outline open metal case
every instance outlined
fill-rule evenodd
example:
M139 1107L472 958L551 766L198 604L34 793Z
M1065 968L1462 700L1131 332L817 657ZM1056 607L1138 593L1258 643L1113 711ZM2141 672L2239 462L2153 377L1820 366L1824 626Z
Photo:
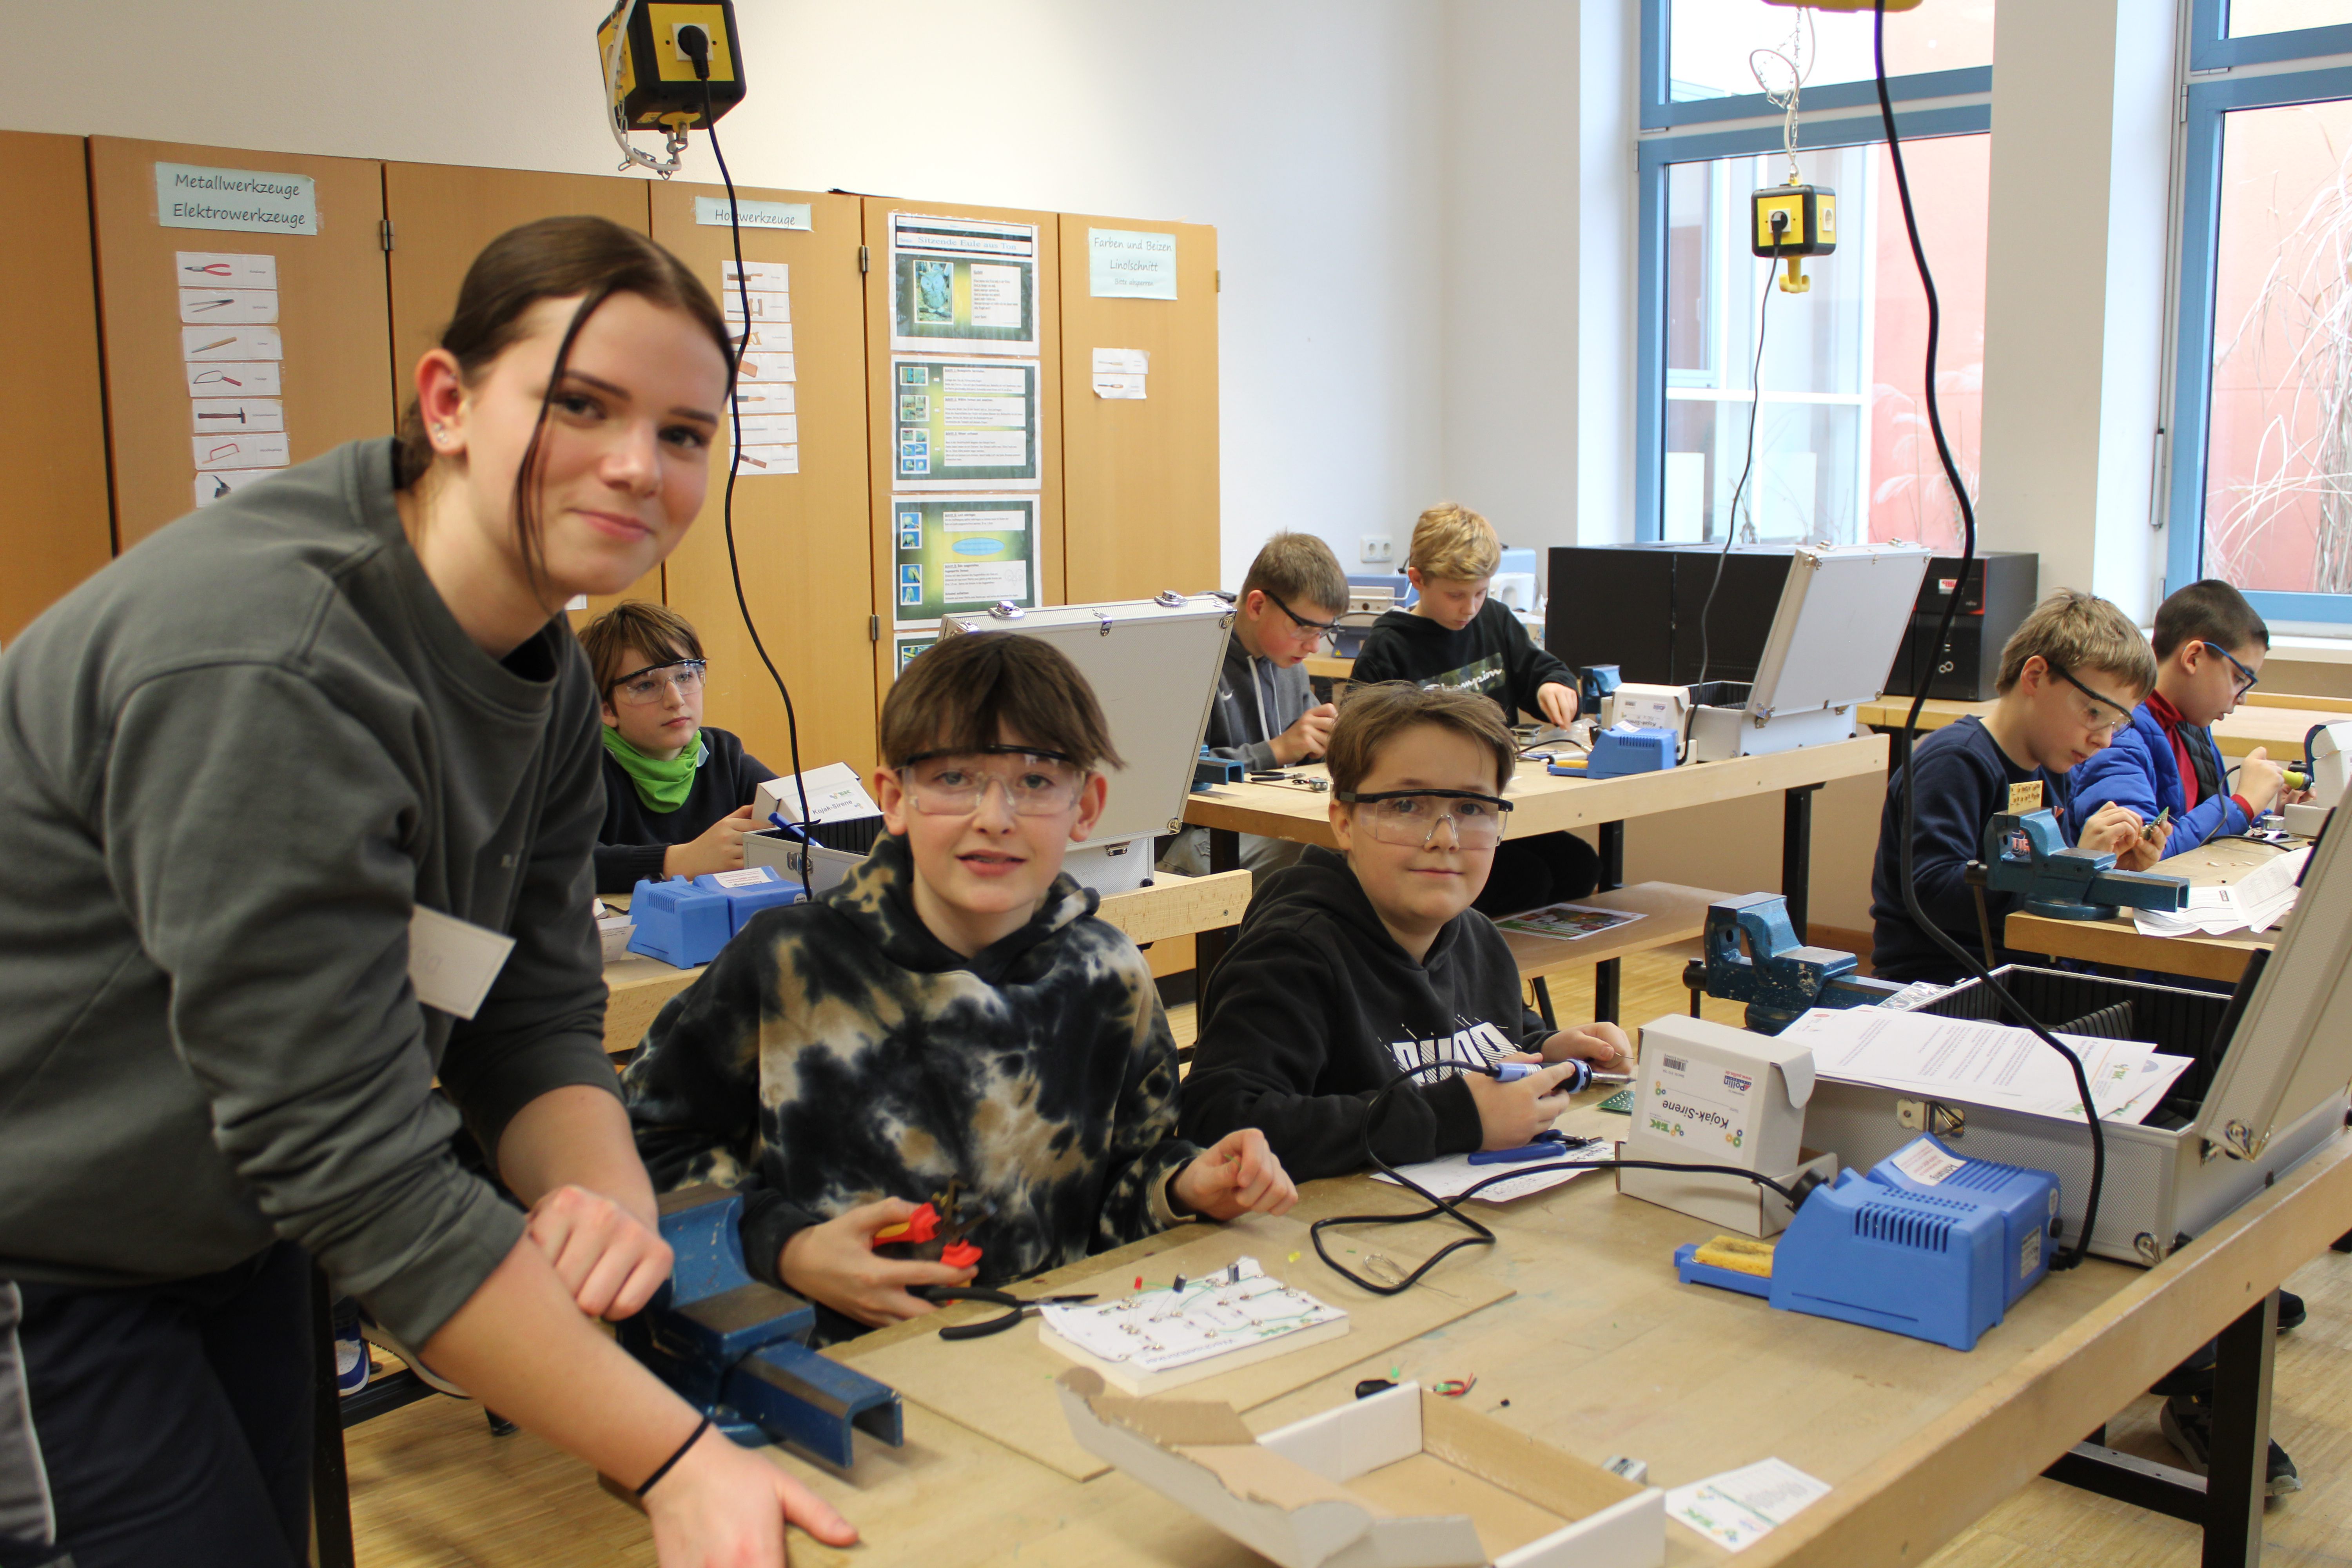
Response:
M1153 599L1024 609L1005 604L983 614L949 616L941 621L941 636L999 631L1042 638L1067 656L1093 688L1124 766L1107 770L1109 787L1106 811L1087 843L1072 846L1064 867L1078 882L1106 895L1141 887L1152 875L1154 837L1178 831L1217 686L1234 613L1232 605L1216 595L1181 595L1171 591Z
M1879 695L1911 618L1932 552L1910 543L1797 548L1793 555L1754 682L1743 690L1735 684L1695 689L1688 758L1706 762L1843 741L1855 732L1854 709Z
M2049 971L2005 969L2012 992L2048 1024L2062 1024L2084 1004L2132 1003L2137 1027L2126 1032L2170 1052L2201 1057L2183 1082L2203 1085L2174 1095L2175 1127L2103 1121L2106 1163L2093 1252L2117 1259L2154 1264L2344 1132L2352 1057L2352 832L2327 834L2306 864L2299 901L2274 952L2250 968L2234 998ZM1807 1110L1806 1140L1853 1166L1868 1168L1924 1131L1934 1131L1959 1153L2054 1172L2069 1238L2079 1233L2091 1164L2089 1128L2082 1121L2037 1116L1825 1079L1820 1081ZM1923 1010L2007 1023L1981 985L1971 983ZM2219 1016L2219 1028L2203 1039L2179 1038L2179 1034ZM2040 988L2051 1002L2038 1007L2027 989Z

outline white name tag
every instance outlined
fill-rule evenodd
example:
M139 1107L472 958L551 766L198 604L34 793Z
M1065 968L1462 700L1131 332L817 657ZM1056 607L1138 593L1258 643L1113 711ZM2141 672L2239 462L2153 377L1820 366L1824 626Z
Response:
M420 1003L464 1019L472 1020L514 945L513 939L420 905L414 911L410 931L409 976Z

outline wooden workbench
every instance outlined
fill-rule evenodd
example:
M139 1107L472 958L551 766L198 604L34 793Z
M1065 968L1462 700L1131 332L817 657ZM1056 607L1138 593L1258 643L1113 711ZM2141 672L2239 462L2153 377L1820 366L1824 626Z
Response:
M1647 1461L1652 1483L1669 1488L1772 1456L1832 1484L1830 1495L1740 1556L1744 1568L1915 1564L2048 1467L2198 1346L2229 1330L2231 1361L2269 1348L2244 1329L2286 1275L2326 1248L2352 1207L2352 1138L2341 1137L2152 1271L2096 1259L2040 1283L1969 1353L1852 1325L1771 1310L1757 1300L1675 1282L1672 1247L1713 1234L1709 1225L1614 1194L1602 1173L1500 1209L1478 1208L1501 1242L1440 1267L1424 1289L1472 1269L1502 1277L1517 1294L1250 1412L1258 1432L1346 1402L1360 1377L1478 1378L1469 1405L1496 1420L1593 1463L1621 1452ZM860 1443L857 1465L840 1475L780 1454L779 1462L839 1507L863 1531L864 1544L845 1553L794 1537L795 1563L946 1568L986 1563L1245 1568L1262 1560L1120 1473L1078 1484L933 1412L910 1405L903 1450ZM1297 1216L1402 1210L1405 1195L1358 1177L1310 1185ZM1332 1246L1382 1252L1409 1265L1454 1234L1441 1224L1336 1234ZM2234 1563L2257 1560L2261 1498L2234 1504L2207 1540ZM1038 1279L1035 1289L1145 1259L1184 1237L1164 1236ZM1666 1562L1676 1565L1720 1563L1726 1554L1670 1524ZM1570 1131L1622 1133L1624 1119L1601 1115L1589 1097L1562 1124ZM990 1340L964 1345L976 1379L988 1376ZM918 1322L882 1332L901 1337L931 1331Z
M2312 726L2352 719L2352 700L2267 693L2257 690L2247 696L2243 705L2212 727L2217 748L2225 755L2239 758L2262 746L2273 762L2301 756L2305 735ZM1988 716L1995 705L1990 701L1970 703L1931 699L1923 706L1918 725L1922 732L1943 727L1968 714ZM1906 721L1911 698L1884 697L1859 708L1861 722L1883 730L1900 730Z
M2242 931L2227 935L2157 936L2140 933L2127 911L2113 921L2066 921L2019 912L2005 917L2002 945L2020 952L2235 984L2256 951L2270 949L2283 931L2279 926L2259 936ZM2232 837L2200 846L2156 864L2153 871L2186 877L2195 886L2223 886L2286 851L2266 845Z
M1156 870L1151 885L1104 899L1097 914L1140 944L1236 924L1251 900L1251 876L1240 871L1194 878ZM633 1050L663 1005L699 977L702 968L680 969L655 958L632 954L604 965L608 994L605 1020L606 1051L616 1054ZM625 899L607 898L606 902L625 906Z
M1784 795L1782 887L1796 930L1807 929L1812 795L1831 780L1884 773L1887 764L1887 738L1866 734L1830 744L1601 780L1550 775L1542 762L1524 761L1504 793L1515 805L1505 829L1509 839L1580 827L1596 827L1601 865L1600 893L1636 892L1623 888L1623 823L1631 818L1778 791ZM1222 870L1238 865L1238 836L1244 834L1334 847L1328 793L1282 783L1243 783L1194 791L1187 799L1185 821L1211 828L1211 863ZM1697 935L1711 893L1658 883L1641 885L1642 908L1656 906L1660 918L1627 927L1615 956L1580 942L1548 944L1577 951L1546 965L1546 973L1591 962L1596 963L1596 1014L1601 1019L1616 1019L1622 953ZM1204 977L1221 953L1221 944L1204 935L1200 967ZM1669 905L1685 929L1673 938L1647 939L1665 929ZM1299 775L1328 778L1320 764L1291 770Z

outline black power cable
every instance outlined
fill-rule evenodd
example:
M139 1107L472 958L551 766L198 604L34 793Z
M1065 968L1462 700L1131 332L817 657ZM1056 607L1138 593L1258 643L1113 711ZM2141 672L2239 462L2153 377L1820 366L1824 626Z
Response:
M1709 637L1711 611L1727 557L1739 532L1738 506L1752 469L1758 427L1762 416L1760 371L1765 347L1769 302L1780 265L1787 222L1786 213L1776 210L1773 214L1773 258L1767 270L1758 313L1757 345L1751 374L1751 416L1746 440L1746 457L1730 501L1724 542L1699 620L1702 658L1697 685L1706 684L1710 658Z
M2063 1056L2073 1071L2090 1132L2092 1168L2081 1235L2070 1253L2051 1262L2052 1270L2074 1268L2088 1256L2104 1180L2105 1147L2100 1117L2082 1061L1992 977L1990 967L1997 953L1988 950L1981 963L1926 914L1918 893L1915 870L1916 826L1913 743L1929 684L1921 679L1908 710L1903 733L1906 760L1901 777L1900 889L1910 919L2042 1041ZM1962 518L1963 547L1960 567L1930 647L1945 647L1976 555L1977 525L1972 505L1949 448L1941 419L1937 389L1937 363L1940 325L1939 302L1919 235L1888 87L1884 51L1885 0L1874 0L1874 49L1876 92L1909 245L1927 304L1924 393L1937 453Z
M1452 1199L1438 1196L1391 1165L1378 1152L1372 1135L1381 1111L1396 1089L1425 1072L1448 1069L1492 1073L1496 1070L1469 1062L1431 1061L1401 1071L1377 1090L1368 1103L1363 1125L1365 1154L1380 1172L1430 1203L1430 1208L1404 1213L1328 1216L1310 1224L1310 1237L1319 1258L1335 1272L1364 1290L1382 1296L1398 1295L1419 1281L1444 1258L1465 1247L1494 1244L1497 1238L1486 1226L1454 1205L1495 1184L1545 1172L1631 1168L1723 1174L1744 1178L1769 1190L1799 1207L1816 1183L1801 1179L1793 1189L1756 1173L1733 1166L1632 1160L1556 1161L1538 1163L1517 1163L1463 1190ZM1374 1282L1349 1269L1331 1256L1322 1235L1328 1226L1412 1224L1442 1215L1449 1215L1472 1232L1447 1244L1393 1283Z
M741 577L732 521L731 502L741 458L742 436L740 400L735 396L736 378L752 328L736 195L716 132L709 71L709 37L700 27L680 27L677 37L679 50L687 53L702 85L703 124L726 191L739 296L743 305L744 336L730 352L729 398L731 439L730 463L722 501L722 520L732 584L741 618L757 654L774 683L785 706L792 768L803 819L796 834L807 844L813 825L799 749L795 708L786 682L767 650L749 605Z

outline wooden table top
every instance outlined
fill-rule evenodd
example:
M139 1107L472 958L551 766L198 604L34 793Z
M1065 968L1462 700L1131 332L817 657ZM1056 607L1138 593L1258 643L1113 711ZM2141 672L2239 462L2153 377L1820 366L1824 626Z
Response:
M1550 775L1542 762L1522 761L1505 795L1515 804L1506 832L1514 838L1611 822L1842 778L1885 773L1889 743L1884 735L1864 735L1824 745L1600 780ZM1243 783L1194 791L1186 799L1186 823L1282 839L1336 847L1328 820L1329 795L1294 784ZM1300 774L1328 777L1320 763L1292 770Z
M2352 700L2256 692L2248 697L2245 704L2212 726L2217 747L2225 756L2241 757L2262 746L2273 761L2301 755L2305 736L2311 726L2352 719ZM1923 731L1942 727L1967 714L1985 715L1992 711L1992 701L1970 703L1932 699L1923 706L1919 725ZM1863 723L1897 731L1906 723L1911 699L1884 696L1858 710Z
M1247 1424L1259 1432L1345 1403L1360 1377L1477 1378L1469 1407L1591 1463L1622 1453L1647 1461L1653 1484L1669 1488L1774 1456L1832 1485L1831 1494L1742 1554L1744 1565L1919 1563L2327 1246L2352 1210L2352 1137L2343 1135L2153 1270L2096 1259L2036 1285L1969 1353L1844 1323L1769 1310L1763 1301L1675 1281L1672 1248L1714 1233L1706 1223L1614 1194L1605 1172L1501 1208L1476 1207L1501 1244L1456 1255L1419 1288L1442 1289L1465 1270L1500 1275L1517 1294L1251 1411ZM1117 1471L1079 1484L931 1411L909 1405L904 1449L860 1443L856 1467L837 1474L779 1453L777 1461L842 1508L866 1538L851 1553L793 1538L795 1562L946 1568L1018 1557L1023 1563L1237 1568L1262 1561L1181 1508ZM1376 1250L1410 1264L1456 1234L1448 1224L1326 1233L1345 1262ZM1360 1177L1310 1184L1297 1216L1405 1210L1405 1194ZM1142 1260L1185 1238L1181 1229L1034 1280L1038 1289ZM1561 1123L1570 1131L1622 1137L1625 1119L1601 1114L1591 1093ZM1670 1524L1667 1563L1718 1563L1727 1554ZM991 1340L966 1342L974 1378L989 1376ZM918 1321L880 1332L900 1338L932 1331Z
M1103 899L1097 914L1139 944L1237 924L1251 900L1253 877L1245 870L1194 878L1155 870L1151 885ZM702 968L681 969L650 957L632 953L604 966L608 990L604 1045L610 1054L633 1050L663 1005L701 975ZM607 897L606 901L624 908L627 900Z
M2140 933L2128 912L2106 921L2067 921L2019 912L2006 916L2001 941L2004 945L2021 952L2231 983L2237 982L2255 951L2271 949L2281 933L2279 926L2259 936L2242 931L2228 935L2156 936ZM2158 862L2154 871L2187 877L2194 886L2225 886L2285 851L2238 837L2210 842Z

